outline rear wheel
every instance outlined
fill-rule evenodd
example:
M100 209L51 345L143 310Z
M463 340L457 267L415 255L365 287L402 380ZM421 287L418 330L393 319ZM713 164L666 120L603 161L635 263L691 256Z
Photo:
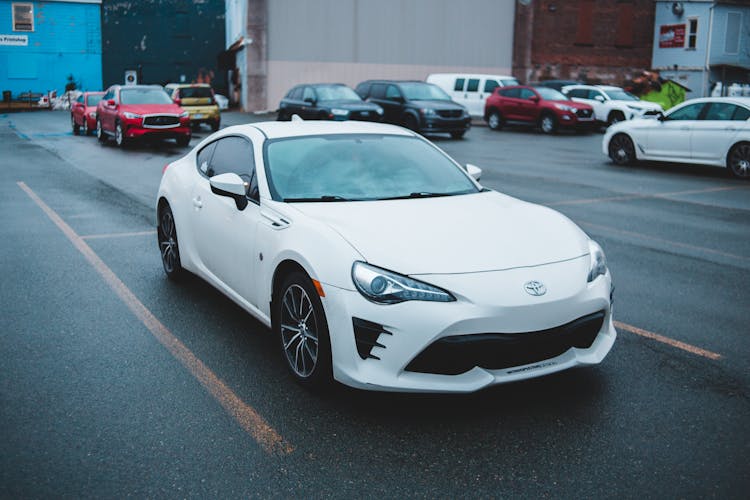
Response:
M462 139L464 136L466 132L465 130L461 131L458 131L450 132L451 137L454 139Z
M85 137L86 136L90 135L91 132L88 126L88 118L84 116L82 128L82 133Z
M546 113L541 116L539 123L539 127L543 133L548 134L552 134L556 132L557 128L557 120L552 114Z
M488 126L491 130L498 131L502 129L504 124L502 116L498 110L494 110L490 112L487 120Z
M168 204L165 203L159 213L159 221L157 231L157 237L160 250L163 267L168 279L177 280L184 274L184 270L181 265L176 227L171 209Z
M613 163L620 165L631 165L636 159L635 150L633 142L631 138L625 134L617 134L610 139L608 148L609 156Z
M280 340L283 357L290 372L299 383L310 388L322 388L332 383L332 370L330 344L326 318L319 296L309 277L301 271L294 271L285 277L274 305L277 320L276 331Z
M746 143L740 143L732 147L727 158L727 166L733 176L745 179L750 179L750 143L744 142Z
M79 135L80 131L80 126L76 123L74 115L71 112L71 123L72 131L74 135Z

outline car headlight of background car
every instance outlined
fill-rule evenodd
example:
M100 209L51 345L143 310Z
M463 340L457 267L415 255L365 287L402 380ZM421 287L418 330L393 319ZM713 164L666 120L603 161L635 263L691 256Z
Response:
M186 111L185 111L178 116L181 118L187 118L189 117L189 113Z
M565 111L571 112L573 113L577 112L577 109L578 108L563 104L555 103L554 106L559 109Z
M590 267L587 281L591 282L601 275L605 275L607 271L606 257L601 247L593 240L588 241L590 256Z
M348 116L349 112L348 110L344 109L337 108L333 108L331 109L331 113L335 116L343 117Z
M352 265L352 280L358 291L368 300L382 304L392 304L412 300L446 302L457 300L449 292L423 282L367 264L363 262L357 261Z
M433 117L437 116L437 112L434 109L430 108L423 108L419 110L421 114L426 117Z
M141 119L142 117L143 116L135 113L127 112L123 112L123 116L128 119Z

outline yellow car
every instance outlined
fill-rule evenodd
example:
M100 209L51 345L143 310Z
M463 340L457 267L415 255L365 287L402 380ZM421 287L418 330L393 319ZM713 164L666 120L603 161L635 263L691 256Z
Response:
M209 84L184 84L170 83L164 87L173 101L189 113L190 121L191 125L198 126L202 123L209 124L213 132L220 128L220 111L215 99L213 90Z

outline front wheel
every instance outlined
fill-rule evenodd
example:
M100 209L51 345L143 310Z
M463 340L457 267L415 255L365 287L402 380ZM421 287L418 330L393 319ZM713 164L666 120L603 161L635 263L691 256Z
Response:
M299 383L310 388L322 388L332 383L332 367L329 334L325 314L317 291L309 277L301 271L294 271L284 279L278 296L274 303L275 315L277 319L276 330L280 340L283 357L290 372Z
M176 227L171 209L166 203L159 213L159 221L157 229L157 237L160 250L163 267L168 278L172 280L177 280L184 274L184 270L181 265Z
M220 126L220 120L217 120L211 124L211 128L212 132L215 132L219 130Z
M608 148L609 156L613 163L620 165L631 165L636 159L635 150L633 142L631 138L625 134L617 134L610 139Z
M462 139L464 136L466 132L465 130L463 131L458 131L450 132L451 137L454 139Z
M76 123L74 115L71 112L71 123L72 131L74 135L79 135L80 131L80 126ZM85 118L84 116L84 120L85 122Z
M124 147L126 144L126 140L122 126L120 122L118 122L115 127L115 141L118 147Z
M416 132L418 129L418 124L417 120L413 115L409 114L404 117L403 124L403 126L408 129Z
M186 147L190 143L191 137L190 135L182 135L184 136L179 136L176 138L176 142L178 146L182 147Z
M497 111L492 111L489 115L487 120L488 126L491 130L498 131L502 129L504 124L503 123L503 119L501 114Z
M543 133L548 134L552 134L556 132L557 128L557 120L553 115L549 114L545 114L540 118L539 127Z
M102 125L101 120L97 119L96 124L96 136L97 138L100 143L106 143L107 139L107 137L102 128Z
M82 135L86 136L90 135L91 132L88 126L88 118L87 118L84 116L82 128Z
M614 124L625 120L625 117L623 113L619 111L614 111L609 114L607 122L608 127Z
M738 178L750 179L750 143L740 143L731 148L727 158L727 165L732 175Z

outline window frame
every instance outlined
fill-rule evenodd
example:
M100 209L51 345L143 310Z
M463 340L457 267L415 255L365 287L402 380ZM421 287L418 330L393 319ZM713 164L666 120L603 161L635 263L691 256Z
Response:
M699 17L688 17L687 20L686 39L685 41L686 45L685 50L697 50L697 38L699 30ZM692 30L693 22L695 26L695 31Z
M210 182L210 178L218 174L209 175L201 170L201 166L198 162L198 156L209 147L213 147L213 151L211 152L211 156L208 160L208 170L212 168L211 163L218 147L219 147L222 140L233 138L241 139L249 145L250 152L249 159L250 163L248 171L241 174L237 172L221 172L224 173L235 173L238 175L247 175L251 178L248 182L248 187L246 193L246 198L257 205L260 205L260 197L258 177L258 170L255 159L255 148L252 140L246 136L239 134L229 134L218 138L204 146L200 149L196 155L196 167L200 176L204 178ZM255 186L254 194L252 197L253 190Z
M23 33L35 32L34 5L34 3L30 2L12 2L11 7L11 11L12 31L15 32L25 32ZM16 18L16 6L17 7L26 6L29 8L30 16L30 29L18 29L17 24L18 22Z
M459 77L455 79L454 87L453 90L459 92L463 92L464 88L465 88L466 78L462 77Z

